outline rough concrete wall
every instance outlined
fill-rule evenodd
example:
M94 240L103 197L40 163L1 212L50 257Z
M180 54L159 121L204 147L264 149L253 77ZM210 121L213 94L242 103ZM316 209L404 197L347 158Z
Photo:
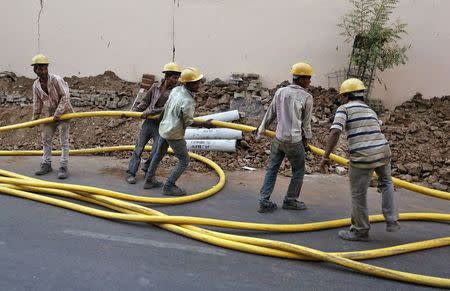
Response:
M44 0L16 0L12 1L1 1L0 8L2 12L0 36L4 43L0 49L0 70L11 70L20 75L33 76L29 64L31 57L39 51L37 17L43 3L40 24L40 50L51 58L53 72L62 75L96 75L110 69L126 80L137 81L143 72L158 73L162 65L172 58L173 33L172 26L175 15L175 33L176 61L185 66L195 66L201 69L209 79L216 77L227 78L231 72L255 72L261 74L264 85L270 87L289 78L289 68L294 61L307 60L312 63L317 73L313 84L328 86L328 74L346 67L349 46L339 34L336 24L349 7L348 0L283 0L273 1L251 0L137 0L121 1L99 0L94 1ZM380 75L386 86L378 85L374 90L374 97L380 97L389 106L396 105L409 98L418 90L428 97L448 94L447 84L444 79L450 74L450 58L446 57L450 45L449 30L444 13L450 10L450 1L442 0L421 1L417 0L402 0L398 12L399 16L409 24L409 35L405 41L412 44L409 65L391 70Z

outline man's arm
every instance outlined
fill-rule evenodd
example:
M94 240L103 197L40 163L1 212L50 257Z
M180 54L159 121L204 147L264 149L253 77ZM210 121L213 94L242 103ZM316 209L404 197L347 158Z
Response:
M336 128L332 128L330 132L325 149L325 152L321 160L319 167L322 172L326 171L325 170L325 166L329 163L329 157L331 153L336 146L339 140L340 134L341 136L342 131Z
M146 93L140 102L138 106L135 106L135 111L142 112L146 110L150 105L155 92L155 85L153 85Z
M212 124L212 120L214 119L207 119L209 120L201 121L196 121L194 120L192 124L189 126L194 127L200 127L208 128L212 128L216 127Z
M303 138L302 139L305 150L309 150L308 143L308 139L309 141L312 137L311 120L313 108L313 99L311 95L309 95L307 99L306 98L305 106L302 117L302 129L303 135L302 133Z
M153 115L157 115L163 112L164 110L164 108L156 108L152 110L151 111L149 107L148 109L144 110L141 116L142 119L147 119L149 116Z
M199 126L198 122L194 122L193 118L195 110L195 104L194 102L184 101L181 106L180 111L181 119L183 123L184 128L188 128L186 127L193 125L191 126L202 127L200 126Z
M42 109L42 101L38 96L37 92L35 91L37 90L33 85L33 107L32 120L34 120L39 119Z
M66 111L66 109L70 107L70 96L68 84L61 78L57 78L59 79L56 79L55 87L58 94L60 98L59 102L54 114L54 120L57 121L59 120L61 115Z
M275 120L276 116L276 100L279 93L278 90L269 106L267 111L264 116L264 117L260 125L258 126L256 134L257 139L260 139L263 134L268 126Z
M165 108L162 108L162 110L159 115L157 120L159 124L160 122L161 124L161 122L163 119L165 111Z
M325 153L321 160L320 165L320 169L323 173L325 171L325 167L329 162L329 157L331 153L336 146L339 140L340 135L346 126L347 120L347 110L344 106L340 106L337 110L331 127L330 132L325 149Z
M333 130L332 128L328 137L327 143L325 148L325 152L323 158L328 159L329 159L329 156L336 146L339 140L339 138L342 132L341 130L334 128Z

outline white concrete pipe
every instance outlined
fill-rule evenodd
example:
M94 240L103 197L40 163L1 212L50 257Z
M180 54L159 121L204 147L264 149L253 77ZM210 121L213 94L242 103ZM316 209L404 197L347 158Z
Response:
M214 128L210 129L202 128L187 128L185 134L185 139L189 140L214 139L229 139L227 140L236 139L242 139L242 131L237 130L233 129L223 128Z
M203 151L214 151L231 152L235 152L236 150L236 140L186 140L188 150Z
M234 121L240 119L239 111L237 110L230 110L232 111L221 112L204 116L200 116L198 117L206 120L211 119L227 122Z

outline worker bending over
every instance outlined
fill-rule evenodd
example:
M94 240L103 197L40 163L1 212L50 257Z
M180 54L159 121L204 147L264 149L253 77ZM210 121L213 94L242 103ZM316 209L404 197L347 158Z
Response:
M391 153L388 141L381 131L380 122L376 114L364 101L366 87L360 79L352 78L341 83L340 92L347 103L337 109L331 128L324 154L320 164L321 171L325 171L325 167L329 162L329 156L337 144L341 133L345 129L347 137L349 151L350 155L349 174L352 204L351 217L351 226L349 230L341 230L338 234L343 240L364 241L368 239L370 226L369 222L367 202L367 192L373 171L378 175L378 181L382 194L382 211L387 224L386 229L389 232L399 231L398 215L394 200L394 192L391 175Z
M140 118L144 119L136 144L135 148L130 159L128 168L126 181L130 184L136 184L136 176L141 160L141 156L147 143L153 138L153 146L152 151L143 168L143 171L146 172L150 163L157 144L159 139L159 121L156 119L147 119L151 115L156 115L161 113L172 89L177 85L181 70L179 66L175 63L168 63L163 67L164 79L153 84L139 104L131 110L143 112Z
M197 122L193 120L195 105L194 94L199 91L202 84L203 75L196 68L186 68L181 72L180 81L183 85L173 89L161 115L161 122L159 128L160 138L158 142L157 147L145 177L144 189L149 189L162 186L162 183L155 179L156 170L159 164L166 153L169 146L171 147L178 161L174 169L169 177L163 187L163 194L171 196L181 196L186 194L185 190L178 187L175 183L188 166L190 160L186 146L185 131L188 126L212 128L211 121L201 122Z
M62 77L48 73L49 60L44 55L39 54L32 58L32 64L34 71L38 77L34 82L32 87L33 95L33 109L32 120L40 119L43 108L45 117L53 117L53 122L49 123L43 124L42 129L42 133L43 155L41 164L39 170L34 173L37 175L43 175L52 172L51 160L52 150L52 140L57 128L59 129L61 149L60 166L58 172L58 179L64 179L68 177L69 141L69 133L70 125L69 120L61 120L61 115L74 112L70 102L69 87Z

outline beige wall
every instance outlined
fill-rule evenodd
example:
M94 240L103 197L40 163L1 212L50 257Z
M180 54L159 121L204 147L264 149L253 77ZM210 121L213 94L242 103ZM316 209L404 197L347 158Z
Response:
M175 15L175 29L176 61L185 66L197 66L210 79L216 77L227 78L231 72L255 72L260 73L266 86L272 86L289 78L289 69L292 63L301 60L307 60L313 65L317 73L313 84L328 86L328 74L346 67L349 45L344 43L336 25L340 18L349 7L347 0L182 0L176 0ZM77 0L43 0L44 6L40 22L41 42L41 52L49 56L52 62L51 71L61 75L97 75L108 69L115 72L124 79L137 81L143 72L158 73L163 64L172 59L172 23L173 1L169 0ZM373 95L382 99L389 106L399 104L419 91L428 97L450 94L446 80L450 74L450 58L446 56L450 47L450 35L445 13L450 11L450 0L401 0L398 15L409 24L407 36L404 43L412 43L408 64L380 74L385 85L377 85ZM40 0L15 0L11 1L1 1L0 34L3 44L0 48L0 70L10 70L22 75L33 76L29 63L32 56L38 52L37 29L37 18Z

